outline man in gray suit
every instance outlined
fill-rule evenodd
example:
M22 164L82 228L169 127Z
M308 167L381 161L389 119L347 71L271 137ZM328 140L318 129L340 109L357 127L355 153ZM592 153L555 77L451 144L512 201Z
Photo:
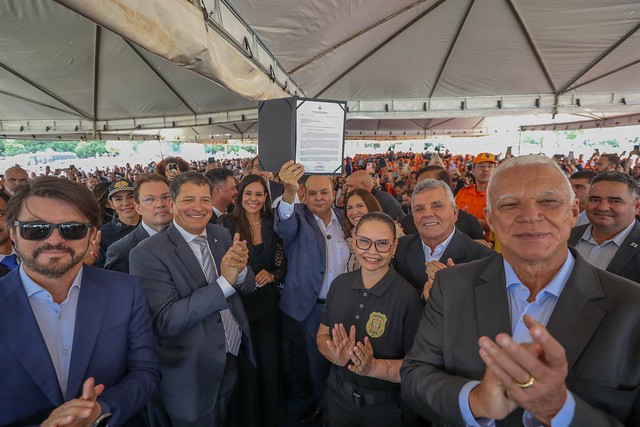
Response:
M134 231L114 243L107 249L104 269L129 273L129 253L141 241L155 234L169 225L173 219L172 206L169 189L169 180L164 176L156 174L144 173L139 176L134 185L134 207L142 219Z
M640 330L640 285L591 266L574 250L568 250L567 241L579 210L567 178L551 159L541 156L523 156L506 160L494 173L488 186L486 220L502 244L502 254L442 270L436 276L413 347L406 356L401 370L403 399L414 409L437 425L477 425L495 420L497 426L536 425L591 426L640 425L640 341L635 338Z
M577 250L588 262L597 267L634 281L640 283L640 223L634 218L640 209L640 201L638 185L637 181L627 174L609 170L594 177L588 195L585 210L590 223L573 228L568 244L574 246Z
M428 297L429 293L436 272L446 267L479 259L495 253L492 249L473 240L456 228L459 211L452 192L448 184L440 180L427 179L418 183L414 189L412 200L413 217L418 233L404 236L399 239L395 257L393 259L393 265L400 275L415 287L425 301Z
M176 176L171 183L170 192L174 208L174 221L167 229L142 241L130 254L130 272L139 278L148 301L161 362L160 405L153 405L150 411L151 425L194 426L223 426L225 421L227 405L237 377L236 362L238 351L243 350L252 361L248 322L238 292L255 290L254 274L247 265L248 251L245 241L240 241L237 233L232 240L228 230L208 222L212 214L211 199L212 184L204 175L194 172L186 172ZM168 416L161 418L165 415L159 406L163 407Z

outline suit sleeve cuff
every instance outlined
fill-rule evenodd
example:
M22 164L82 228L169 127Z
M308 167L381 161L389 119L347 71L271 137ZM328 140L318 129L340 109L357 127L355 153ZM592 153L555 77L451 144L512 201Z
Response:
M567 398L562 408L551 421L551 427L569 427L574 417L575 409L575 400L571 392L567 390ZM526 427L536 427L540 425L540 423L530 412L526 411L523 414L523 425Z
M281 200L277 208L280 219L285 220L289 219L292 215L294 210L294 206L291 204L286 203L284 200Z
M217 278L217 283L221 289L226 299L235 293L235 288L229 284L229 283L225 277L221 275ZM245 271L245 275L246 277L246 273Z
M240 284L244 282L246 278L247 274L247 267L245 266L243 270L240 272L236 282L236 284Z
M464 422L466 426L475 427L486 427L495 426L495 420L487 418L475 418L472 413L469 404L469 396L471 391L480 384L480 381L470 381L464 385L459 394L459 405Z

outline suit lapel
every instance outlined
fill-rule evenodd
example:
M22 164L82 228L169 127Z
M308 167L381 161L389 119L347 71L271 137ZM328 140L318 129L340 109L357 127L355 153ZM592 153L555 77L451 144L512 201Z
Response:
M636 256L640 250L640 223L634 220L635 224L628 236L625 239L609 264L606 270L615 274L620 274L622 271L632 260Z
M212 253L217 270L219 276L221 274L221 261L227 250L224 244L212 230L208 226L207 235L208 242Z
M16 360L32 378L35 383L39 386L55 407L63 403L63 398L58 379L47 348L21 282L18 269L16 269L5 278L0 286L0 339L13 354Z
M315 233L316 237L316 241L322 254L323 264L326 268L327 253L326 252L326 243L324 235L317 222L316 218L306 206L304 206L303 211L305 215L306 220L311 226Z
M191 248L172 223L167 230L169 239L174 243L176 255L192 276L195 283L206 283L207 280L198 261Z
M410 244L408 246L408 254L409 256L407 260L410 271L416 282L421 284L421 288L428 279L428 277L425 264L426 260L420 236L417 234L412 235Z
M583 259L576 251L571 250L577 262L559 298L547 325L548 332L565 347L569 372L572 367L595 332L606 313L589 300L593 299L602 298L604 294L594 268Z
M449 258L451 258L455 264L460 259L462 259L464 255L464 247L460 243L459 233L462 233L455 227L453 236L447 247L440 258L440 262L446 265Z
M503 332L511 335L511 321L506 288L503 260L502 256L494 256L491 262L480 276L479 284L475 288L476 311L478 331L479 336L486 336L494 340L497 334Z
M102 283L92 268L84 266L82 276L81 287L76 310L76 321L70 365L66 400L76 398L84 382L86 373L103 321L109 296L109 288Z

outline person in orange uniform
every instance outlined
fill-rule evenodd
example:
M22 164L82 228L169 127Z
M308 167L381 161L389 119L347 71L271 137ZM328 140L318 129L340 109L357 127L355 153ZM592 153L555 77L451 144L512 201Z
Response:
M471 185L464 188L459 191L456 197L456 205L461 209L475 216L483 227L489 237L490 230L484 216L484 209L486 206L486 191L490 177L497 164L494 154L488 153L480 153L473 159L472 173L475 179L475 185Z

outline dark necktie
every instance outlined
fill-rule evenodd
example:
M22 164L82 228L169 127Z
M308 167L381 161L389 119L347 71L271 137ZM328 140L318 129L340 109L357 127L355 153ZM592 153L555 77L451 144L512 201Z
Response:
M15 254L11 254L4 257L0 263L6 266L7 267L11 270L15 269L18 265L17 258Z

